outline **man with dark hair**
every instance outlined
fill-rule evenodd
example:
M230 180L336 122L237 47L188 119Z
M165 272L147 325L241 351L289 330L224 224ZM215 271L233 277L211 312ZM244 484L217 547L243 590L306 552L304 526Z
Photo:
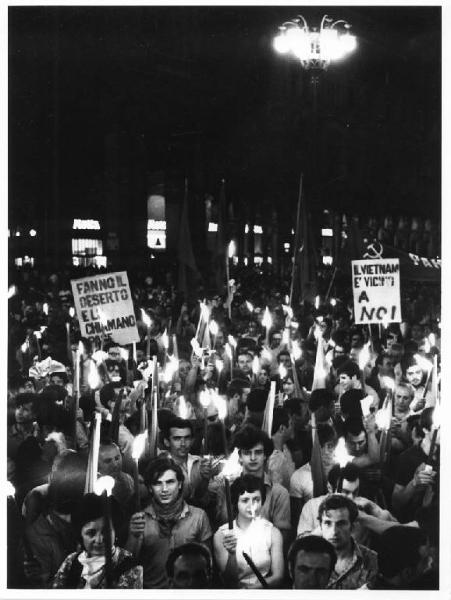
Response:
M145 473L145 483L149 487L150 501L143 511L133 514L130 521L128 538L125 546L144 567L144 588L168 588L169 582L165 567L171 549L187 542L199 542L209 546L211 542L212 532L206 513L201 509L187 504L183 498L183 484L184 476L181 467L169 457L158 457L150 462Z
M415 355L406 355L401 362L401 366L404 379L414 388L414 398L410 406L411 412L418 412L427 407L432 406L434 402L432 394L430 390L426 390L425 385L426 373L417 359Z
M291 477L289 490L292 503L293 516L296 520L301 511L303 505L313 497L313 482L311 464L308 462L295 471ZM321 458L324 471L326 478L329 471L334 463L334 454L338 439L335 429L330 425L329 424L318 425L317 430L318 438L321 449Z
M350 360L340 366L337 370L338 378L338 382L334 390L340 399L343 394L352 389L362 389L365 393L373 398L373 406L377 409L379 406L379 397L377 393L370 385L364 384L362 386L362 374L359 365Z
M320 388L314 390L311 392L308 405L311 412L314 413L317 425L324 424L334 425L335 407L335 394L332 392L324 388Z
M315 535L309 535L302 538L297 538L290 547L287 558L289 574L293 582L293 589L326 589L327 584L335 566L337 560L337 556L334 547L327 541L323 538Z
M251 387L250 381L246 378L236 378L231 381L227 388L228 408L228 414L225 422L227 427L233 433L241 427L245 416L247 397L251 390L250 385Z
M233 374L235 378L239 378L248 381L250 387L252 375L252 365L253 357L252 353L245 349L241 349L237 356L237 370L235 370Z
M279 483L289 490L290 483L290 479L295 469L295 465L291 453L286 444L293 436L293 428L292 421L287 411L281 407L276 407L273 412L272 431L272 438L274 446L274 450L268 459L267 466L267 473L272 483Z
M36 423L39 398L37 394L30 392L18 393L14 401L15 406L14 423L8 428L7 443L8 458L14 459L18 448L25 439L30 436L38 437L39 430Z
M212 589L212 578L213 570L211 553L205 545L195 542L188 542L171 550L166 563L166 570L170 587L174 589Z
M205 507L209 504L208 486L211 475L211 467L208 459L189 453L193 443L193 426L191 421L174 416L168 420L163 430L163 441L170 457L176 462L183 472L184 476L183 495L186 501L195 506Z
M436 471L426 465L430 452L432 433L432 414L434 410L432 407L422 410L419 425L416 429L422 438L421 443L410 447L399 456L392 498L393 509L401 522L405 523L414 519L416 510L421 506L427 487L433 485L435 481Z
M356 543L352 535L354 523L358 516L358 507L353 501L341 494L334 494L324 499L319 508L318 515L321 531L321 535L333 545L337 554L337 562L331 576L327 588L332 589L357 589L365 584L372 585L377 575L377 554L363 545Z
M233 440L234 447L238 448L239 457L242 469L242 474L252 475L263 479L266 490L266 498L262 510L261 516L272 522L281 532L285 542L288 543L291 532L291 519L289 495L286 489L278 483L272 484L268 476L265 472L265 462L271 454L274 448L272 440L261 430L251 425L247 425L237 432ZM218 525L225 523L227 519L224 484L222 479L217 491L216 520Z
M123 471L123 458L120 450L117 444L113 442L111 438L104 436L100 440L98 463L98 471L100 476L111 476L115 482L112 492L112 494L124 510L133 495L134 487L133 480L131 476Z
M367 586L371 589L386 589L395 590L416 589L414 584L427 570L429 565L428 542L426 533L420 528L398 525L386 530L379 538L378 553L378 562L379 572L378 577L372 586Z

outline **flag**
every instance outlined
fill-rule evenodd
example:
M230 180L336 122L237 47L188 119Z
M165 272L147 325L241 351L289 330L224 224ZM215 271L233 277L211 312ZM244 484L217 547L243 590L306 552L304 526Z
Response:
M301 173L299 192L296 224L293 263L292 279L291 302L296 298L300 300L312 300L316 293L316 276L318 261L315 245L312 235L312 228L310 215L308 214L306 201L303 192L303 176Z
M264 412L262 427L262 430L267 432L267 433L270 438L272 434L271 429L272 431L273 414L275 402L276 390L276 382L272 380Z
M157 455L158 433L158 418L157 414L158 408L159 386L158 375L158 368L157 359L154 355L153 359L152 372L151 401L151 416L152 414L151 423L149 445L150 457L154 459Z
M326 493L326 480L321 455L321 448L316 427L316 419L314 413L312 413L312 452L310 462L313 485L313 496L316 497L320 496Z
M95 415L94 427L91 433L88 461L85 485L85 493L93 493L95 484L97 480L98 468L98 463L100 443L101 413L96 412Z
M179 229L178 242L178 262L179 266L178 277L178 289L182 291L186 300L192 300L196 298L197 294L197 287L201 280L195 259L192 246L188 215L188 182L185 178L185 190Z
M228 258L229 233L227 211L227 205L225 191L225 181L223 178L220 190L218 204L218 227L216 237L216 247L213 259L213 266L215 274L215 283L218 294L223 295L227 290L226 261Z

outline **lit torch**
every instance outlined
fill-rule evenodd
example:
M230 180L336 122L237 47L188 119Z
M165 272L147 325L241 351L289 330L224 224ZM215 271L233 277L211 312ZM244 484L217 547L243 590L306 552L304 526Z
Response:
M37 349L38 353L38 360L40 361L42 357L41 354L41 348L39 340L40 340L42 336L40 331L34 331L33 334L36 340Z
M90 369L88 377L88 384L91 390L95 390L100 387L101 383L101 381L95 361L91 360L93 361L90 361Z
M272 318L269 310L267 306L266 306L263 317L262 322L262 326L265 327L265 345L269 347L269 335L270 329L272 326Z
M133 479L134 483L135 503L135 512L140 512L141 508L139 486L139 460L144 451L148 433L146 429L143 433L137 435L134 440L132 449L133 467Z
M110 500L115 481L111 476L104 476L97 480L95 488L95 493L103 498L104 512L104 533L103 538L104 542L105 562L105 570L106 588L112 588L112 536L111 509Z
M17 294L17 287L14 285L13 285L9 287L8 292L8 299L10 299L15 295Z
M146 358L147 361L151 360L150 359L150 333L151 329L152 321L148 314L147 314L143 308L141 308L141 318L147 329Z
M224 479L226 502L228 526L229 530L233 529L233 516L230 492L230 478L238 476L241 474L242 470L239 460L238 448L235 448L231 455L228 458L224 465L222 472Z
M353 458L348 452L346 448L345 439L342 437L340 437L337 444L334 454L334 462L339 464L341 470L349 463L352 462ZM338 478L336 489L336 493L342 493L343 478L340 474L339 480Z
M219 331L219 327L216 321L212 320L209 324L209 330L212 337L211 346L213 350L215 349L216 341L216 337Z
M248 301L245 302L248 312L252 314L254 310L253 304Z

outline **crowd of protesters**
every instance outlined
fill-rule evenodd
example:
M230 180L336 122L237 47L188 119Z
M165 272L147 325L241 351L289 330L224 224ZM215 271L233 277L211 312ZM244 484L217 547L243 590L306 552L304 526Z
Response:
M440 351L439 290L403 292L403 323L355 326L347 294L290 304L288 286L257 270L234 273L233 298L200 292L197 302L187 302L178 292L169 275L157 282L149 275L130 277L139 341L121 346L107 334L91 339L82 338L70 286L71 274L49 275L31 271L15 276L9 297L7 466L8 470L8 588L112 588L439 589L439 397ZM106 500L88 481L93 463L97 478L112 477L111 496ZM135 453L135 441L144 433L145 443L138 458Z

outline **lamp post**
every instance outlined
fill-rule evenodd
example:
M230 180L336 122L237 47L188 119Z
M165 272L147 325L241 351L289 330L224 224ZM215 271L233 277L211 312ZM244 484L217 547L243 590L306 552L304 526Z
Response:
M308 72L310 81L311 103L311 114L306 117L302 139L306 140L307 145L302 152L304 156L302 162L308 162L306 170L309 174L310 191L316 188L316 194L320 195L318 185L321 180L322 161L319 152L321 139L318 115L318 87L321 74L325 72L332 63L341 61L354 51L357 46L356 37L350 33L350 24L342 19L334 20L327 15L323 16L319 27L309 27L305 18L301 15L297 15L294 19L285 22L279 26L279 32L273 41L274 49L280 54L289 56L300 63L303 69ZM322 198L313 198L313 202L321 203Z

